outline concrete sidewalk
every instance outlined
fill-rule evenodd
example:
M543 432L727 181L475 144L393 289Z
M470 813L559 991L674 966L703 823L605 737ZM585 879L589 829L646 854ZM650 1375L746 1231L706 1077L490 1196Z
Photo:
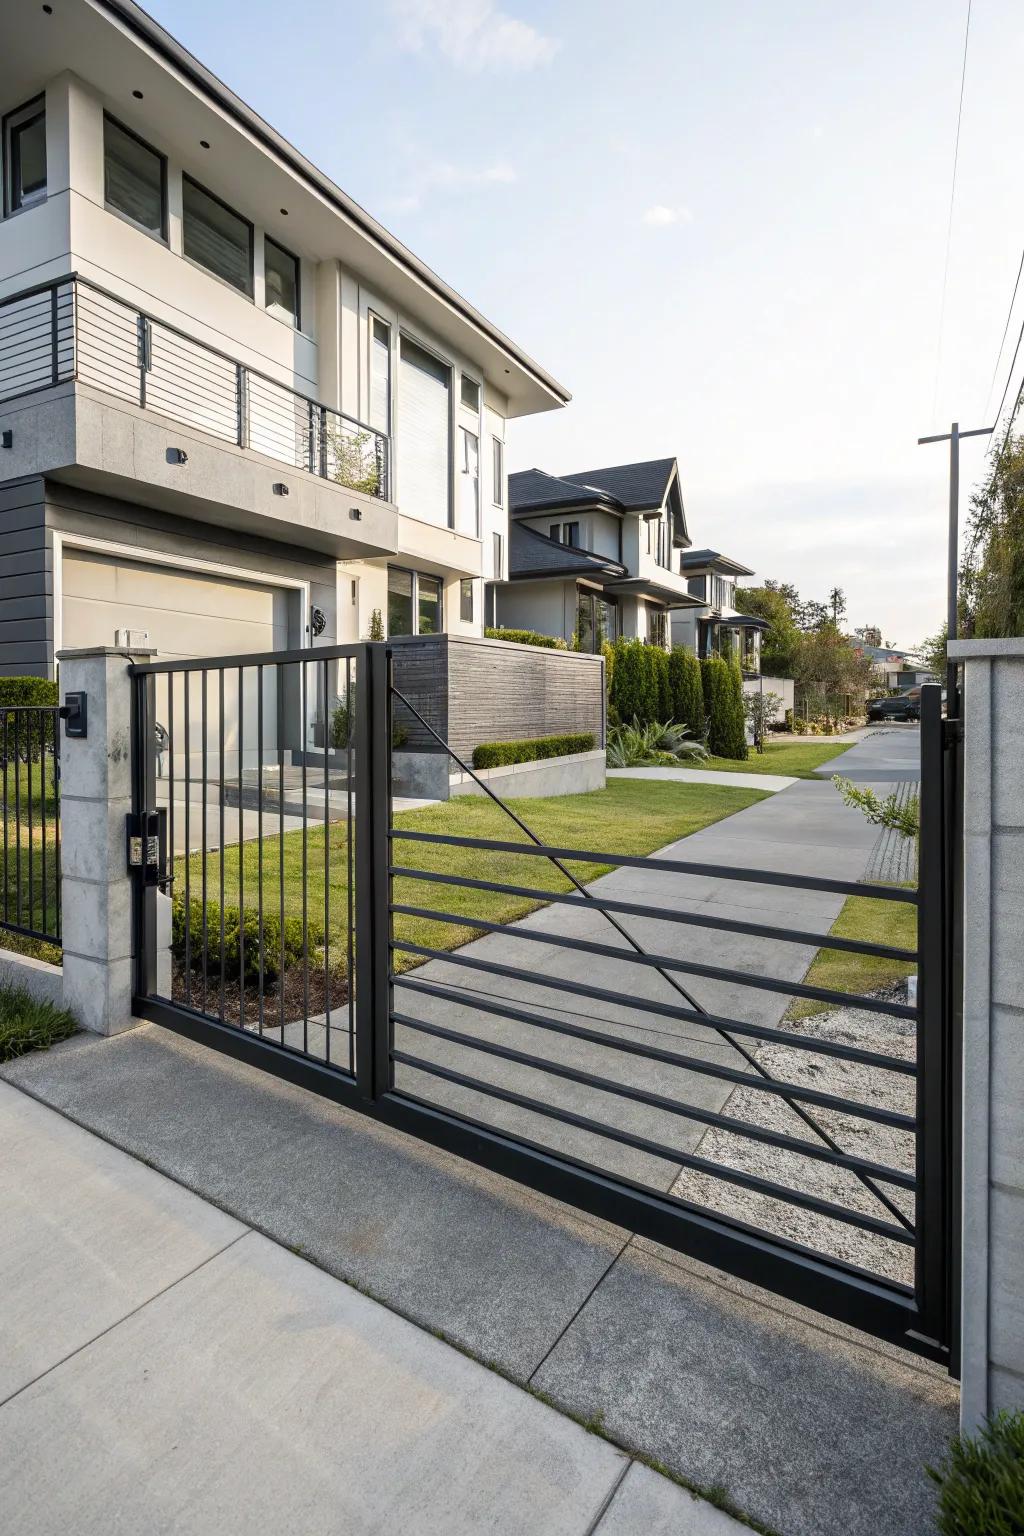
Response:
M619 769L609 769L606 774L610 778L634 778L720 785L733 788L743 787L772 792L778 792L800 781L793 777L767 773L686 768L682 767L656 766Z
M642 1530L650 1536L739 1536L744 1527L496 1374L15 1089L0 1084L0 1155L3 1159L0 1345L0 1500L6 1528L25 1536L104 1536L110 1531L231 1536L263 1528L279 1533L371 1533L620 1536Z

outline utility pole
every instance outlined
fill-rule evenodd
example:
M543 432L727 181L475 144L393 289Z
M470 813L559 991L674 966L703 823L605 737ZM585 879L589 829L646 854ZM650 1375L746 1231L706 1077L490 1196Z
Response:
M959 541L959 447L961 440L978 436L991 436L995 427L960 431L958 423L953 422L949 433L926 436L918 439L918 445L949 441L950 447L947 577L947 645L958 637L958 563ZM946 679L947 701L947 715L952 716L956 709L957 665L947 658Z

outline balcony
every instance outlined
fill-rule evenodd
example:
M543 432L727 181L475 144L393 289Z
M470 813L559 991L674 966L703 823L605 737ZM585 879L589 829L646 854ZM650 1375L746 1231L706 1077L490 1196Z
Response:
M280 464L385 502L389 496L389 443L387 435L303 395L127 303L88 280L75 274L0 301L0 406L65 383L84 384L144 411L176 422L236 448L248 449Z

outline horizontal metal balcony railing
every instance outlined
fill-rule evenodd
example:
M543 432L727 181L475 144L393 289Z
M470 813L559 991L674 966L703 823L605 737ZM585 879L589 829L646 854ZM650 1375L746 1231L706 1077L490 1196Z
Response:
M0 404L69 381L78 381L243 448L249 448L283 464L382 499L389 495L389 441L387 435L353 418L333 410L129 304L90 281L74 274L0 301Z

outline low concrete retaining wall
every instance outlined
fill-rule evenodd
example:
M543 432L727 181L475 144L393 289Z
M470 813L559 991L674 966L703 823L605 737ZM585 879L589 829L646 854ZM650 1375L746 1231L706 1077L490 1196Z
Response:
M0 986L21 988L37 1000L50 1003L57 1007L63 1006L64 994L63 968L33 958L0 949Z
M950 656L965 662L963 1099L962 1426L970 1432L999 1408L1024 1408L1024 639L960 641L950 646Z
M501 796L524 798L578 794L604 788L606 783L606 759L603 749L588 752L474 771ZM445 753L394 752L393 757L394 789L399 795L444 800L457 795L479 795L484 793L473 779L454 767Z

